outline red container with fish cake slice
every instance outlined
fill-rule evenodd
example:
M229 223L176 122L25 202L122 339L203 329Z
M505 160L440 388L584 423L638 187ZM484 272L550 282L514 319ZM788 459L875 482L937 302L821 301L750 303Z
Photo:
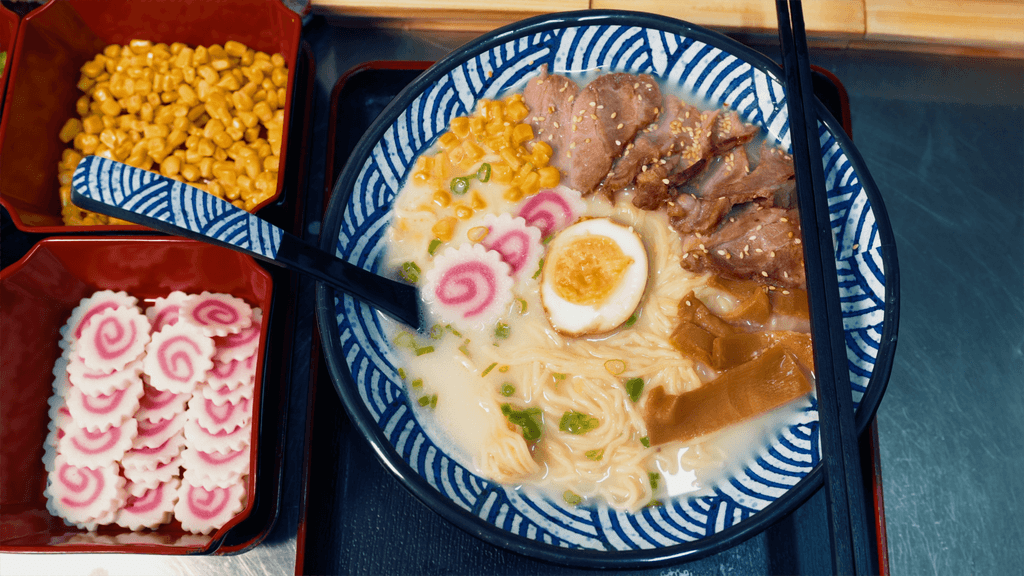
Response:
M142 309L177 290L192 294L208 292L229 294L263 310L270 310L273 293L272 276L252 259L231 250L179 238L157 237L95 237L87 238L47 238L36 244L24 258L0 272L0 330L5 336L0 343L0 549L5 552L108 552L178 554L206 553L215 550L222 538L249 515L255 504L258 476L250 473L241 487L249 496L241 509L219 529L205 535L190 534L175 519L155 529L134 533L115 524L100 525L94 533L67 524L48 511L43 456L50 428L50 400L54 393L54 366L62 356L61 329L82 299L101 290L123 291L137 298ZM251 406L260 406L269 314L265 314L255 359L257 366ZM256 471L260 413L257 407L246 426L249 466L240 468Z

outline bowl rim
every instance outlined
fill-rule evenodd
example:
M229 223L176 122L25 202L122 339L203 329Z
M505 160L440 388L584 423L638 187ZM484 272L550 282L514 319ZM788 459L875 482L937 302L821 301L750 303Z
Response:
M358 394L356 384L348 368L337 335L334 289L317 281L316 304L317 320L329 372L347 413L383 465L399 479L401 485L438 514L461 529L489 543L529 557L558 564L596 568L651 567L698 559L728 549L762 532L785 515L793 511L823 485L825 471L820 461L806 476L764 508L734 526L692 542L644 550L606 551L562 548L507 532L453 504L406 463L384 434ZM722 34L682 20L654 14L620 10L587 10L541 15L510 24L472 40L435 63L400 92L376 118L353 149L333 189L320 234L320 248L334 254L344 212L362 166L386 130L421 92L467 59L515 39L554 29L593 25L625 25L656 29L697 40L738 57L784 85L782 68L765 55ZM861 399L855 418L858 434L862 434L875 415L891 371L898 327L899 295L899 275L894 238L882 198L859 152L831 112L818 100L817 113L850 162L870 202L878 230L880 244L878 248L885 272L884 320L879 347L867 390Z

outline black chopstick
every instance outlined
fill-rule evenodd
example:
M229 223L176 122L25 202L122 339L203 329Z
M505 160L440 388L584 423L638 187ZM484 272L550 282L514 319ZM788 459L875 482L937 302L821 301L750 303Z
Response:
M870 570L868 528L863 497L863 486L852 402L828 204L826 196L810 67L800 0L776 0L786 84L786 94L804 247L804 253L814 349L821 449L825 466L825 481L834 570L838 574L867 574Z

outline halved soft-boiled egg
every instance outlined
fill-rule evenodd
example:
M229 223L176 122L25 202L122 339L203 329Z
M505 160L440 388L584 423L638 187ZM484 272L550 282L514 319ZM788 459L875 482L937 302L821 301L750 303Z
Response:
M639 305L648 280L648 258L642 239L632 228L617 223L607 218L594 218L581 221L562 230L550 243L543 266L540 293L545 312L552 327L560 333L572 336L600 334L613 330L629 319Z

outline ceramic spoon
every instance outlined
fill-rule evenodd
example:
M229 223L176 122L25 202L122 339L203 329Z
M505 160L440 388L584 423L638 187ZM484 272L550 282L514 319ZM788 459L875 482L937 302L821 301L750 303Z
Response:
M211 194L164 176L101 157L91 156L81 160L73 175L72 201L82 208L142 225L164 232L227 247L320 280L370 305L418 331L421 327L420 302L416 288L369 272L304 242L295 236Z

